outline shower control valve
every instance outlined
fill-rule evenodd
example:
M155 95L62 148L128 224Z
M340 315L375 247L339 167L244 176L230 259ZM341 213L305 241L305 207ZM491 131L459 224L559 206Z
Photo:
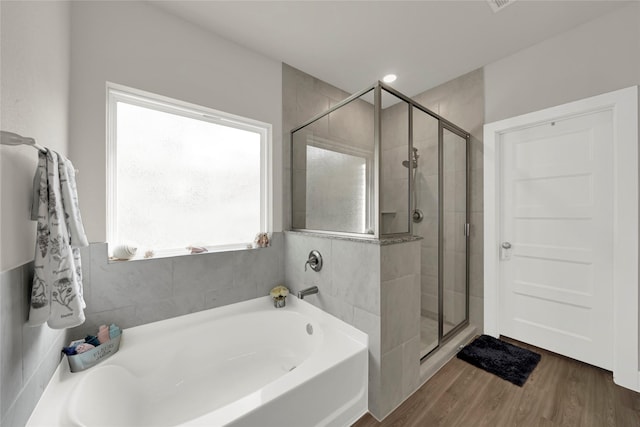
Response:
M323 263L322 255L316 250L312 250L309 254L308 259L305 264L305 271L307 271L307 266L310 266L313 271L318 272L322 269Z
M418 209L414 209L412 213L412 219L414 223L420 223L424 218L424 214L422 210Z

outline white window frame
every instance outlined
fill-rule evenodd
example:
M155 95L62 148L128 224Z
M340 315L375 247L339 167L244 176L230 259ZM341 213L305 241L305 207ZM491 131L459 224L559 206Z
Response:
M118 238L116 209L117 193L117 131L117 113L116 106L117 102L124 102L134 105L185 117L259 133L261 141L260 152L261 179L260 186L260 221L261 229L255 231L273 233L273 166L272 125L267 123L163 96L107 81L106 88L106 128L107 203L107 241L112 244L119 242ZM156 255L165 256L184 254L184 248L167 248L156 251ZM246 247L246 245L212 245L206 247L212 251L233 250Z

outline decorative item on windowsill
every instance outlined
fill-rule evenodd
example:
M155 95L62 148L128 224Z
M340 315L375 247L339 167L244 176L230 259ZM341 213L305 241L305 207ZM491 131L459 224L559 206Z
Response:
M274 303L274 307L279 308L285 307L286 303L286 297L289 293L289 289L282 285L274 287L270 292L270 296L272 297Z
M113 250L111 259L116 260L129 260L133 258L136 254L138 249L137 245L130 243L125 244L120 244L115 246Z
M259 248L264 248L270 246L270 238L268 233L264 232L259 232L256 236L254 240L254 247Z
M191 254L197 254L204 253L208 252L207 248L203 246L189 246L188 245L187 250L189 250Z

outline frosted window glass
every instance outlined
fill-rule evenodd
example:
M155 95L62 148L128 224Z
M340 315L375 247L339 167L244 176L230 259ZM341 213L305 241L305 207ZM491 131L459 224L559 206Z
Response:
M152 249L175 249L193 245L222 245L252 242L261 225L261 166L261 135L257 133L117 101L117 173L116 213L118 242L131 241Z

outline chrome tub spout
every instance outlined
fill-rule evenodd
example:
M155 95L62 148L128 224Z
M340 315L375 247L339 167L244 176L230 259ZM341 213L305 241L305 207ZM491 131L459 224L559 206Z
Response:
M317 286L313 286L302 290L297 293L297 297L300 299L304 299L304 297L309 295L316 294L317 294L319 290Z

